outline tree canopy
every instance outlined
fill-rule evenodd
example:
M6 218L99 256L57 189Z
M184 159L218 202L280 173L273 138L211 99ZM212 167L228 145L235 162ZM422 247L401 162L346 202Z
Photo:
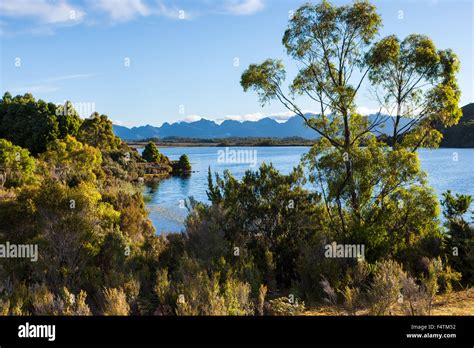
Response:
M155 163L159 163L161 160L161 155L158 149L158 148L154 142L148 142L148 143L145 147L142 154L143 159L147 161L148 162Z
M17 145L28 149L31 153L35 155L45 150L48 142L63 138L68 135L76 136L79 127L82 121L75 110L71 102L67 102L62 106L40 100L36 101L34 97L28 93L22 96L20 95L12 98L11 94L6 92L0 102L0 138L8 139Z
M108 151L117 149L121 143L121 141L113 132L113 125L106 115L99 115L96 111L88 118L84 120L78 131L78 140L84 143L100 149Z
M0 139L0 186L10 187L13 186L20 186L24 184L29 183L34 179L34 176L36 165L34 158L30 156L29 151L18 146L13 145L12 143L4 139Z

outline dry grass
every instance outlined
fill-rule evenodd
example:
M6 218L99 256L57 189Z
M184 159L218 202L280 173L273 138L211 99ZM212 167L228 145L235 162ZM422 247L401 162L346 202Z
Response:
M470 288L470 289L458 292L454 292L450 294L438 296L435 299L433 309L433 315L474 315L474 288Z
M462 315L473 316L474 314L474 288L435 296L431 315L464 316ZM337 310L328 306L322 306L306 311L304 315L313 316L327 316L340 315L344 312L341 310ZM401 308L397 305L390 311L391 315L403 315ZM368 315L368 310L358 310L356 315Z

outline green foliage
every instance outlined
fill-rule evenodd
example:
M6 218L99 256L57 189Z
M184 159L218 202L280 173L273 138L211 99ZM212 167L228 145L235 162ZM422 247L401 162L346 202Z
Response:
M5 259L0 270L0 289L12 289L0 294L0 306L3 314L17 314L85 315L92 314L135 314L149 311L145 299L141 298L140 289L150 290L157 258L163 248L148 217L140 189L130 182L140 175L137 164L140 156L113 136L110 122L104 117L89 121L81 127L80 136L89 138L84 144L71 136L78 131L78 116L68 103L63 107L53 108L35 118L41 124L39 116L46 116L58 122L58 132L48 133L43 142L35 144L37 151L42 151L36 160L29 156L29 152L3 139L0 140L0 156L3 174L7 174L6 187L11 189L0 191L0 243L37 244L40 251L38 261ZM33 116L35 111L48 103L37 102L30 96L12 98L7 93L2 101L2 111L29 112ZM13 138L26 137L28 124L23 124L24 130L9 135ZM33 287L23 284L38 284ZM89 140L96 146L88 145Z
M277 96L277 92L280 84L285 80L285 74L284 67L281 61L279 61L268 59L260 65L253 64L249 66L248 70L242 75L241 84L245 91L252 89L258 93L262 106L269 101Z
M121 142L120 138L116 137L113 132L113 125L106 115L99 115L96 111L88 118L84 120L78 131L78 140L84 143L92 146L98 148L103 151L107 151L116 150L120 146Z
M47 103L42 100L36 101L34 97L28 93L22 96L13 97L7 92L0 101L0 137L9 140L14 144L27 149L35 155L45 150L48 142L65 137L68 135L76 136L78 128L82 122L77 113L74 109L72 103L66 102L64 106L57 106L53 103Z
M436 146L442 138L435 125L451 126L459 119L459 93L455 76L460 64L451 50L437 50L429 37L412 34L402 41L394 36L375 41L382 22L373 5L364 1L356 1L348 5L336 6L326 1L315 4L307 4L300 7L291 19L282 41L289 55L302 66L290 86L290 95L283 92L285 71L281 62L267 58L261 65L252 64L242 75L241 84L244 90L255 89L262 104L277 100L290 111L298 115L319 135L319 139L303 160L306 177L319 191L318 209L311 214L318 222L317 232L309 233L299 249L298 275L291 278L299 280L300 288L306 296L318 298L322 295L318 275L323 275L344 294L350 312L358 291L346 278L354 268L354 260L328 260L320 255L320 250L331 240L341 243L365 245L367 262L373 263L388 257L399 261L409 270L415 271L421 258L440 255L444 238L439 227L439 205L433 190L428 187L415 150L421 146ZM356 97L366 78L378 92L381 111L386 109L395 110L395 131L389 146L378 141L373 130L388 120L380 113L371 121L357 113ZM312 99L321 111L319 115L310 116L303 113L296 100L297 95L303 95ZM398 126L401 117L411 117L409 126L402 128ZM209 194L217 199L223 194L212 189ZM245 197L245 188L239 187L239 196ZM278 221L274 212L266 213L274 221ZM245 220L248 213L243 214L231 205ZM302 239L294 231L292 239ZM259 210L259 217L266 214Z
M180 171L184 172L192 170L191 169L191 165L188 156L185 154L184 154L180 156L178 163L178 167Z
M224 173L223 180L217 175L215 186L210 177L208 195L214 206L219 206L223 214L217 223L222 232L224 238L232 249L237 247L240 253L239 260L253 258L259 272L264 278L264 283L271 284L277 283L288 286L298 278L295 272L299 251L299 245L304 243L323 223L326 218L318 196L303 189L299 184L302 179L302 172L298 168L288 176L279 174L271 165L263 164L257 172L247 171L241 181L236 180L228 171ZM208 223L203 219L201 223Z
M56 139L59 135L58 121L56 115L56 106L52 103L47 103L41 100L37 101L32 95L27 93L23 96L17 96L13 98L6 92L4 96L0 101L0 137L9 140L14 144L28 149L31 153L35 154L44 151L48 142Z
M86 144L81 143L71 136L67 136L62 140L57 140L48 144L47 149L40 157L44 162L44 170L49 172L51 176L72 186L76 185L83 181L93 182L99 177L104 176L101 169L102 157L100 150Z
M448 191L442 194L444 199L442 203L445 209L443 213L447 219L451 220L456 219L460 219L467 212L471 205L472 201L472 196L460 194L452 195L450 189Z
M456 55L450 50L437 50L431 39L425 35L413 34L401 41L394 35L386 37L376 43L367 57L370 68L369 79L379 90L379 97L383 102L383 111L390 114L390 110L395 110L395 125L392 140L393 145L402 142L404 146L417 148L421 146L437 146L442 138L436 127L447 127L457 124L462 112L459 108L460 93L455 76L459 69L459 61ZM412 118L408 126L398 127L401 117Z
M459 194L453 195L448 191L443 194L444 199L442 202L444 209L444 214L447 220L446 225L450 239L447 240L447 250L446 254L450 263L456 271L461 272L463 282L467 284L472 285L474 281L474 271L472 266L474 262L474 227L467 222L464 217L468 210L472 201L472 196Z
M456 80L459 62L451 50L438 50L428 37L412 34L402 41L391 35L375 43L381 21L373 5L363 0L339 7L326 1L301 6L292 18L282 40L289 55L303 66L290 85L290 97L281 90L286 74L282 61L267 59L261 65L251 64L241 77L243 90L256 90L262 105L276 99L303 119L320 137L302 161L289 175L281 175L272 165L264 164L237 180L230 172L208 177L208 205L190 199L184 233L156 237L140 189L133 182L161 166L175 165L180 173L192 170L186 154L172 164L151 141L140 156L115 137L110 119L97 113L82 122L68 101L63 107L35 99L29 94L13 98L6 92L0 102L0 146L0 164L7 178L0 193L0 242L39 244L39 261L5 260L0 268L0 313L15 315L90 315L170 314L187 315L250 315L254 314L301 315L305 310L304 302L316 302L326 296L330 304L352 316L366 304L374 315L384 315L399 301L407 314L429 314L436 293L451 290L453 281L472 285L473 229L463 218L471 203L471 196L444 194L447 235L442 233L439 221L439 204L420 167L416 151L420 146L436 146L442 138L437 127L454 125L459 119L459 93ZM380 115L372 122L356 112L356 96L366 76L381 98L381 108L395 106L395 130L389 145L378 141L373 131L381 123ZM324 248L334 241L340 244L359 244L365 247L364 259L325 257ZM309 117L296 105L296 95L307 95L319 105L321 114ZM400 117L412 116L408 127L397 128ZM299 295L272 299L268 304L264 298L290 292ZM415 110L422 110L418 117L412 117Z
M35 177L34 173L36 164L34 158L31 157L28 150L14 145L6 139L0 139L0 187L12 187L19 186L33 182Z
M142 157L145 161L153 163L160 163L161 161L162 156L159 151L155 143L153 142L149 142L145 147L142 154Z
M64 105L61 105L56 108L56 114L58 122L59 137L62 138L66 137L68 135L75 137L77 137L78 131L82 123L82 121L79 115L74 108L73 104L69 101L66 101Z

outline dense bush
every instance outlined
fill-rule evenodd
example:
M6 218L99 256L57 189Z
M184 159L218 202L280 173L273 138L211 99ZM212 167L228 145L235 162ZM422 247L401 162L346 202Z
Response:
M442 203L444 207L444 214L447 220L446 225L449 237L447 240L447 249L446 253L450 264L453 266L454 270L460 272L462 276L463 283L470 285L474 285L474 227L466 221L465 216L468 212L472 202L472 197L467 195L452 195L449 191L443 194L444 199Z
M79 141L104 151L116 150L120 146L121 142L120 138L116 137L113 132L113 126L111 121L104 115L100 115L96 112L83 121L78 131L77 137Z
M13 97L7 92L0 101L0 137L8 140L21 147L28 149L31 153L36 154L44 151L48 142L64 137L68 135L76 136L78 129L82 122L70 103L65 103L67 112L65 112L65 106L58 106L53 103L48 103L42 100L36 101L34 97L28 93L22 96Z
M20 186L24 184L32 183L35 177L34 173L36 165L34 158L30 156L29 151L18 146L13 145L12 143L4 139L0 139L0 187L9 187Z
M185 154L184 154L180 156L177 166L178 166L178 170L181 172L186 172L191 170L191 165L188 156Z

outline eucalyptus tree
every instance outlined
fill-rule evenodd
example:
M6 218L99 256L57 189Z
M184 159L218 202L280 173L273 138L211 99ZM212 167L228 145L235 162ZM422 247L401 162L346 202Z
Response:
M460 92L456 80L456 74L459 70L460 64L458 58L450 49L444 50L437 50L432 40L425 35L413 34L402 40L393 35L384 38L375 44L367 58L367 63L370 68L369 78L373 85L377 98L385 113L391 115L394 124L392 138L392 144L415 148L437 146L442 136L438 129L443 126L448 127L456 124L462 114L459 105ZM405 117L408 121L405 125L401 126L400 122Z
M377 41L382 22L373 5L364 0L338 7L325 0L317 4L306 4L297 9L290 21L282 41L289 56L297 62L299 69L285 93L286 70L281 60L267 59L261 64L251 64L242 76L240 81L244 91L255 90L262 105L275 100L303 119L306 125L319 135L319 139L305 157L310 181L317 184L331 222L330 227L334 238L366 243L370 254L375 258L402 252L403 246L416 243L425 236L437 234L439 206L432 190L427 186L415 150L420 146L435 146L441 137L435 127L442 125L448 126L456 123L461 115L458 108L459 96L455 75L460 64L451 50L438 50L428 37L413 34L401 42L393 36ZM357 95L368 85L375 90L380 111L370 119L357 112ZM377 138L377 131L391 120L394 124L393 148ZM315 104L320 111L318 115L305 114L298 97L303 97ZM394 105L395 114L385 115ZM408 118L401 127L401 118Z

